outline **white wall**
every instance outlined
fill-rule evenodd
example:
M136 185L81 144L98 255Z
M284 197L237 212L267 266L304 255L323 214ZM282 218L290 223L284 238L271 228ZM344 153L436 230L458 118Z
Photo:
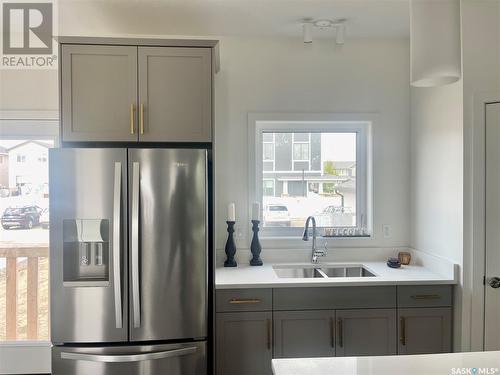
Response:
M451 85L434 88L411 88L411 247L443 257L462 266L463 232L462 228L463 218L463 133L462 110L462 81ZM455 296L455 322L461 322L461 286L457 286ZM454 324L454 336L456 344L460 342L461 324Z
M451 85L434 88L411 88L411 246L449 259L460 264L462 260L462 99L462 83L458 82Z
M282 112L286 113L379 112L377 127L373 129L374 219L375 237L371 240L356 243L360 246L403 246L409 244L409 45L407 39L381 40L350 40L342 47L335 46L331 40L318 40L306 47L299 38L223 38L221 42L221 71L216 77L216 200L217 248L223 248L226 237L225 225L226 205L230 202L236 202L239 237L236 244L241 248L248 248L247 229L244 223L249 222L248 190L253 181L249 181L248 160L247 117L249 113ZM384 240L381 232L382 224L391 224L393 229L392 238ZM306 246L299 241L300 246Z
M463 68L463 92L464 104L463 109L464 135L464 247L463 282L464 286L463 305L462 335L464 339L462 346L462 350L478 350L476 346L471 346L471 317L473 284L478 285L482 290L482 273L473 275L474 263L479 261L477 254L473 253L474 230L473 213L473 186L481 183L473 179L473 158L474 98L483 94L500 93L500 2L496 0L462 0L461 4L462 22Z
M424 251L451 259L461 266L460 285L456 288L455 303L454 347L455 351L479 350L481 346L471 347L472 300L473 284L482 284L483 273L473 275L473 264L478 255L472 253L473 240L473 187L479 183L473 179L473 117L474 98L485 93L500 92L500 2L496 0L461 0L463 80L456 84L439 88L411 90L411 116L412 170L411 183L412 187L411 202L411 246ZM427 168L432 168L434 173L427 174ZM433 193L426 197L426 191Z
M58 76L57 70L0 70L0 110L4 118L9 117L8 113L12 111L20 112L27 111L58 111Z

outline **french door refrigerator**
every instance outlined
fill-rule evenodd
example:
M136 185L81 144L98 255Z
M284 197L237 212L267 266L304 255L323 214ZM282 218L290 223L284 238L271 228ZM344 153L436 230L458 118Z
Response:
M70 148L50 150L50 239L52 374L57 375L186 375L207 373L208 230L207 151L202 149Z

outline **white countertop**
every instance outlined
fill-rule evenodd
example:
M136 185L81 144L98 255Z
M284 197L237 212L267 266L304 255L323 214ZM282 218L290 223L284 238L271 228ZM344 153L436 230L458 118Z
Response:
M453 269L446 273L439 273L432 268L421 265L402 266L397 269L389 268L384 261L370 261L368 262L323 262L313 266L317 267L340 266L357 266L362 265L377 276L371 277L343 277L321 278L279 278L273 270L273 265L268 264L258 267L252 267L248 265L242 265L232 268L217 267L216 272L216 289L263 288L295 287L350 286L392 285L435 284L456 284L456 273ZM274 264L279 267L288 266L300 266L313 267L310 263L286 263Z
M500 351L493 352L460 353L440 354L394 356L364 357L343 357L295 359L272 359L273 375L456 375L460 374L477 375L491 375L500 374Z

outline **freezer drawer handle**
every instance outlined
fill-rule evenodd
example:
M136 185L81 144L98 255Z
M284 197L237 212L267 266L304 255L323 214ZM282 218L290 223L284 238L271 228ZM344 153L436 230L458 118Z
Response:
M79 353L71 352L61 352L61 359L74 360L97 362L117 363L136 362L151 360L155 360L192 354L197 351L197 347L189 347L185 348L177 349L166 351L145 353L139 354L104 355L96 354Z
M114 290L115 316L116 328L122 328L122 310L121 287L121 262L120 257L121 247L121 183L122 179L121 174L121 162L115 162L115 170L113 212L113 260Z
M139 200L140 178L139 162L133 162L132 189L132 224L131 222L132 230L132 298L133 308L133 324L134 328L140 328L141 324L140 298L139 285Z

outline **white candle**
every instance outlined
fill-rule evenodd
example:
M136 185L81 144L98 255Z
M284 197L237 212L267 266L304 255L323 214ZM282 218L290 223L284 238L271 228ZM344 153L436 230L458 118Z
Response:
M258 202L254 202L252 205L252 220L257 221L261 220L260 219L260 203Z
M227 221L231 222L235 222L235 203L230 203L228 206L227 217Z

